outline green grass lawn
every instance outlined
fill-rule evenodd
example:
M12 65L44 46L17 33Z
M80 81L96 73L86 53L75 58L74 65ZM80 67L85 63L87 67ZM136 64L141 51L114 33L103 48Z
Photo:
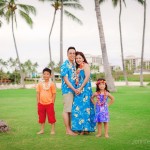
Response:
M95 138L95 133L91 133L90 135L81 136L81 135L73 137L65 134L65 129L62 118L62 100L61 91L57 89L57 97L55 105L56 117L57 121L56 126L56 135L50 135L50 127L48 123L46 123L45 130L45 134L41 135L36 135L36 132L39 131L39 125L37 121L38 117L37 115L36 100L36 93L34 89L28 89L6 90L0 90L0 120L3 120L8 123L9 127L12 129L7 133L0 133L0 150L55 150L53 149L60 150L111 150L150 150L150 92L150 87L117 87L117 92L112 94L115 98L115 103L109 107L110 115L109 132L110 138L105 140L104 136L100 138Z

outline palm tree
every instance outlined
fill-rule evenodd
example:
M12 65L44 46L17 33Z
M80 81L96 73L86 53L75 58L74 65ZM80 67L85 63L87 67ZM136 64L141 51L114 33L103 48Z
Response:
M0 69L2 72L3 68L6 68L7 70L8 64L8 63L2 59L0 59Z
M75 16L71 13L69 12L65 9L63 8L72 8L80 10L83 10L83 8L79 2L79 0L61 0L61 8L60 23L60 64L64 63L63 62L63 13L67 16L74 20L75 21L82 25L82 21Z
M146 0L140 0L142 1L139 0L139 3L140 1L143 5L144 3L144 15L143 28L143 32L142 41L142 45L141 58L141 62L140 75L140 86L143 86L143 63L144 65L143 59L144 55L144 51L145 37L145 33L146 19Z
M94 0L95 2L95 8L97 20L98 27L99 31L99 35L101 47L102 55L104 66L105 77L108 84L108 87L110 91L116 91L114 83L114 80L112 76L111 71L108 60L107 51L106 46L104 33L102 21L100 8L100 4L98 3L105 1L103 0Z
M16 28L17 26L17 18L16 13L17 15L17 9L19 14L24 20L25 20L28 25L30 25L31 28L33 23L33 22L30 16L29 15L30 13L35 14L36 14L36 10L33 6L29 5L21 4L15 2L18 0L0 0L0 12L3 12L4 16L3 14L4 17L7 21L9 23L11 19L12 34L13 36L14 44L15 48L18 62L19 64L19 68L21 79L21 84L24 88L25 84L24 86L24 76L22 70L20 59L19 55L16 41L14 31L14 23L16 23Z
M36 62L37 63L32 63L31 60L27 60L26 63L25 61L23 65L22 63L22 65L24 69L25 75L26 73L29 77L30 74L31 79L34 72L35 74L37 72L36 68L38 67L38 63Z
M83 9L81 5L78 2L78 0L38 0L41 1L48 1L52 4L51 5L54 9L53 21L52 22L49 34L49 40L48 38L49 47L50 63L52 62L51 47L51 45L50 40L53 28L55 21L55 19L57 11L61 9L61 19L60 23L61 21L60 39L60 59L62 64L63 60L63 56L62 43L63 45L62 40L62 27L63 23L62 25L63 20L62 22L63 13L63 9L62 9L60 8L67 7L74 8ZM74 20L80 23L82 23L79 19L72 14L65 10L64 11L64 12L67 16L72 18ZM52 69L53 71L53 68Z
M54 13L52 23L50 29L48 41L49 49L49 56L50 60L49 64L52 64L53 63L52 59L51 50L51 44L50 39L51 41L51 36L55 21L55 19L57 11L58 9L59 11L60 7L61 4L59 0L38 0L40 1L44 1L42 2L46 1L50 1L51 3L51 5L54 9ZM53 69L54 71L54 69L53 65L50 65L50 66L52 69L52 73L54 73ZM53 75L53 80L55 83L55 78Z
M126 7L126 5L125 0L112 0L114 7L116 7L119 2L119 26L120 40L121 51L122 65L123 69L124 79L127 86L128 84L128 82L126 69L124 61L124 57L123 44L122 31L121 20L122 6L122 1Z

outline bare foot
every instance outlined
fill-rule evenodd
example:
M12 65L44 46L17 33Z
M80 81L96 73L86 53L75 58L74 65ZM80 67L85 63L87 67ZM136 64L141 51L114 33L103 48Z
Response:
M44 131L40 130L42 131L37 132L38 135L43 134L44 134Z
M105 138L109 138L109 137L108 133L106 136L105 134Z
M80 135L84 135L84 134L83 130L80 134Z
M101 137L101 134L97 134L96 137Z
M71 131L65 133L68 135L74 136L78 135L78 134Z
M89 135L89 132L88 131L84 131L85 136L86 135Z
M52 130L50 134L53 135L56 133L53 131Z

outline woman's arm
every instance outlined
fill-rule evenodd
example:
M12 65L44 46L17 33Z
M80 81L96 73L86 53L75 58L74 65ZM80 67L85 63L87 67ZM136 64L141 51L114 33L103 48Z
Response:
M88 81L90 77L90 69L89 65L85 63L84 68L83 67L85 74L85 78L80 88L78 89L81 90L82 90Z

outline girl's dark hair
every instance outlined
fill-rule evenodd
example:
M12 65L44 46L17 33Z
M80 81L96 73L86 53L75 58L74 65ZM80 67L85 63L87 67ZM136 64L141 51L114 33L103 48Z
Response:
M96 92L100 91L100 90L99 86L100 82L104 82L106 86L105 85L105 90L109 92L109 90L107 88L107 84L105 79L103 78L99 78L96 83Z
M84 59L83 63L84 62L88 64L87 60L86 60L85 56L82 52L76 51L76 56L79 55ZM75 59L76 64L76 68L80 67L79 66L76 61Z
M74 49L76 51L75 47L72 47L72 46L68 48L67 53L68 53L70 49Z
M43 71L43 73L46 71L50 73L51 76L51 69L47 68L44 68Z

